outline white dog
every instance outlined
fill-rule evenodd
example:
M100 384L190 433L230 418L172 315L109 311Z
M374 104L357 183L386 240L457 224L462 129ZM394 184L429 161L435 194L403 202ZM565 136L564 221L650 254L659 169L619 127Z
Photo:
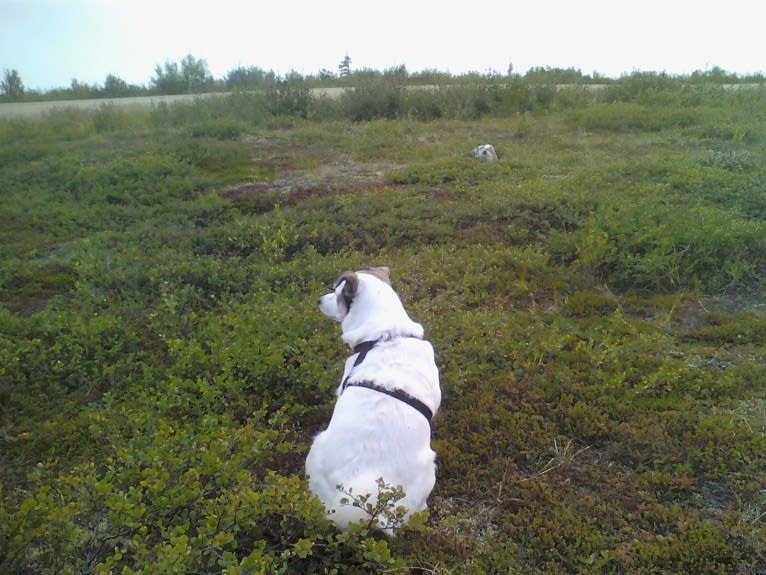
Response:
M496 151L493 145L489 144L484 144L475 147L471 153L474 158L486 161L494 161L498 160L498 156Z
M333 414L327 429L316 436L306 460L306 470L311 491L324 503L328 517L342 530L361 519L392 534L392 526L354 503L365 497L367 504L376 505L381 481L391 488L401 487L405 496L394 505L404 507L403 523L412 513L426 509L426 501L435 484L435 454L430 445L431 420L439 408L441 395L433 348L423 337L423 327L410 319L390 283L388 268L371 268L354 272L346 272L335 283L332 292L320 298L320 309L324 314L341 323L342 339L354 352L346 362Z

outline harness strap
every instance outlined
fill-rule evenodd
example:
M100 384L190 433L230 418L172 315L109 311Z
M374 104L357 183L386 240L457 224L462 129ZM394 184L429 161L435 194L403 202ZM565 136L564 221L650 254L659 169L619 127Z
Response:
M354 347L354 353L357 353L358 355L349 373L344 380L341 388L343 392L347 386L349 379L354 368L361 364L364 360L367 354L378 342L378 340L372 340L370 341L365 341L360 343Z
M369 381L362 380L362 381L344 384L344 389L348 387L360 387L372 390L392 397L399 400L415 409L424 416L430 425L433 415L431 409L421 401L402 390L398 389L392 390L383 387Z
M354 347L354 352L359 354L353 366L355 367L362 363L365 358L367 354L378 342L378 340L372 340L370 341L365 341L360 343Z
M365 380L349 383L349 379L354 368L361 364L364 360L368 352L377 344L379 340L363 341L354 347L354 351L358 355L349 373L344 380L341 387L341 394L349 387L360 387L379 392L392 397L401 401L415 409L425 417L430 425L433 418L433 414L430 408L426 404L402 390L397 389L391 390L378 385L370 381Z

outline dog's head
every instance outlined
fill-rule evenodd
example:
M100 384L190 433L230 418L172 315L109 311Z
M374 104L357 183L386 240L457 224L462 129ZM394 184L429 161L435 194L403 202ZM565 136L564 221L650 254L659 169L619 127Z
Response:
M408 316L398 296L391 286L389 269L384 266L344 272L336 281L331 292L321 297L319 301L320 310L327 316L341 323L343 340L352 347L362 341L404 335L423 337L422 326L412 321Z
M356 272L352 271L346 271L333 283L333 291L321 297L319 301L320 309L324 314L341 323L349 313L358 295L363 288L366 281L362 274L367 275L390 286L390 270L386 267L374 267L372 268L365 268Z
M489 144L484 144L476 147L472 150L472 154L475 158L486 161L493 161L498 160L498 156L496 151L493 145Z

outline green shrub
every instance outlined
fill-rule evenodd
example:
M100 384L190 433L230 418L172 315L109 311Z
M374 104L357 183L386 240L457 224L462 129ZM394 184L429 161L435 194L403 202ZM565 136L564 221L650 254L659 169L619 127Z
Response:
M618 132L633 130L656 132L674 128L685 128L695 125L696 117L692 110L681 108L674 108L660 109L631 101L600 104L596 104L571 113L572 120L576 125L588 130L597 131L601 130Z
M0 245L0 571L12 573L761 573L766 569L762 551L766 453L762 393L765 382L763 297L762 92L730 93L655 76L616 80L617 90L553 89L554 70L531 78L462 77L455 88L404 90L406 70L368 77L356 105L376 121L351 120L351 99L303 102L306 83L295 77L273 88L138 112L105 109L93 114L59 114L32 122L0 123ZM303 481L303 461L312 437L328 423L348 348L315 304L342 270L385 264L412 318L424 324L439 366L444 398L432 432L439 470L429 509L390 541L363 525L339 534ZM475 162L468 154L474 144L491 141L502 154L498 163ZM382 486L394 507L399 491ZM271 190L250 202L246 191ZM366 494L349 494L361 506Z
M678 289L688 289L711 293L760 283L762 271L757 263L766 246L766 237L761 226L715 207L666 202L658 203L647 197L639 200L626 199L621 205L600 210L590 220L589 225L575 233L579 264L590 270L594 269L600 281L620 289L632 289L662 292Z
M373 78L361 80L357 86L344 92L341 104L346 111L346 115L356 122L377 119L396 119L402 115L402 96L403 88L393 83Z
M194 426L179 425L168 411L170 396L160 391L143 410L130 410L122 420L93 424L109 438L128 432L129 438L108 458L102 470L90 465L79 466L23 499L12 513L5 509L1 536L5 543L1 566L10 572L82 572L177 573L200 569L231 573L262 572L306 573L333 570L342 564L345 573L365 573L375 570L401 572L402 563L392 557L386 542L373 539L367 530L359 529L337 535L325 519L321 504L308 493L302 481L267 470L275 464L270 459L293 449L274 422L263 422L257 413L245 424L237 427L211 414L195 418ZM146 418L146 407L161 414Z

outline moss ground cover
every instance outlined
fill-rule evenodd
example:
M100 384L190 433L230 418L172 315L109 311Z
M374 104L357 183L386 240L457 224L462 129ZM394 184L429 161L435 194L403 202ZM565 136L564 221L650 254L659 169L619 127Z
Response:
M519 92L460 91L386 104L386 119L375 119L376 99L320 103L293 116L267 114L244 97L130 114L107 108L91 115L59 114L40 121L0 124L0 408L0 571L12 573L758 573L766 572L766 350L766 312L763 305L766 252L766 101L761 93L692 92L680 85L649 94L628 81L601 94L525 96L526 110L499 109ZM429 511L390 542L362 528L337 534L306 489L301 469L309 442L329 416L345 350L314 302L340 271L366 264L387 264L412 317L424 324L437 352L445 401L433 428L439 471ZM501 157L497 163L476 163L467 153L482 142L493 142Z

